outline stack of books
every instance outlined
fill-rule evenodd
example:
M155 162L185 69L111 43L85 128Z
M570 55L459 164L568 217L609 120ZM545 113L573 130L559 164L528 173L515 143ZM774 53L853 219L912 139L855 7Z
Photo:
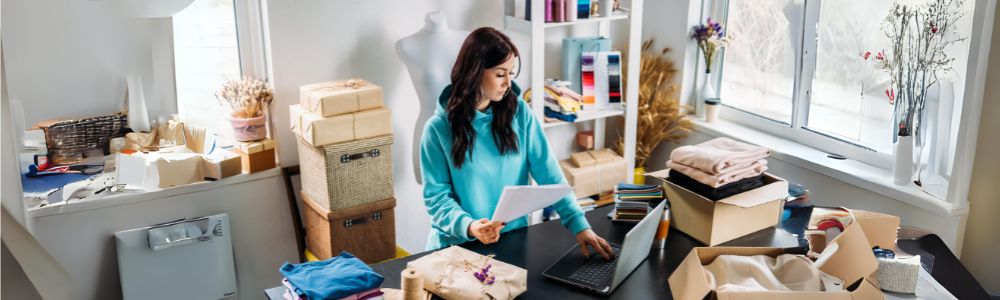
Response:
M650 211L652 206L659 203L663 198L663 190L661 185L637 185L633 184L619 183L615 189L615 208L612 219L614 221L637 222L643 219Z

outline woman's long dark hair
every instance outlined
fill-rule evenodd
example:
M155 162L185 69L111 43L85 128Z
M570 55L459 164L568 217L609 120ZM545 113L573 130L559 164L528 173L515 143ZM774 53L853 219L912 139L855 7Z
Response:
M451 72L452 92L446 107L451 128L452 142L451 154L456 168L460 168L466 160L466 152L471 161L475 137L475 131L472 124L477 104L482 98L481 84L484 72L503 63L511 57L521 58L516 47L506 35L490 27L484 27L471 32L464 42ZM489 104L493 107L492 134L501 154L518 153L517 135L512 128L512 122L518 106L517 97L512 91L512 83L502 100Z

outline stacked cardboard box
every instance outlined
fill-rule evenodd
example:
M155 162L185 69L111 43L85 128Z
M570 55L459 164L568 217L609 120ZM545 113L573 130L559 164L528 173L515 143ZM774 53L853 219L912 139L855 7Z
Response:
M300 104L290 106L291 128L298 138L298 148L302 189L301 193L306 224L307 247L318 259L326 259L346 250L369 264L392 258L395 252L394 209L395 203L392 186L391 113L383 104L381 87L363 80L352 79L311 84L300 87Z
M608 149L590 151L575 153L571 155L570 159L561 161L560 164L569 184L574 187L574 191L577 197L582 197L596 195L605 192L613 191L616 184L625 181L628 175L627 163L624 159Z

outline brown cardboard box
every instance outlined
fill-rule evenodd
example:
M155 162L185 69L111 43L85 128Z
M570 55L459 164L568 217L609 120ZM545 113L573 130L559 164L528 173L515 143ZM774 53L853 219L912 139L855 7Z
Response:
M878 264L871 250L872 241L884 242L897 239L895 232L898 228L898 217L859 211L852 211L856 221L846 226L844 231L830 242L831 246L821 253L815 264L823 272L842 280L849 287L847 291L829 292L789 292L785 291L751 292L720 292L714 291L707 279L703 265L710 263L718 256L723 254L740 255L761 255L776 256L783 253L781 248L722 247L701 247L693 249L668 279L674 300L697 300L712 295L708 298L728 299L772 300L781 299L807 299L816 300L839 299L885 299L877 284L869 276L878 268ZM853 284L861 281L855 288Z
M587 152L577 152L579 153L574 153L570 155L570 160L575 167L579 168L595 166L596 162L591 155Z
M218 180L236 175L241 173L242 169L241 155L235 152L223 149L217 149L210 155L203 155L203 159L204 177Z
M242 173L247 174L269 169L276 167L275 156L275 144L273 140L267 139L258 142L242 143L236 143L237 151L241 156Z
M303 108L316 113L323 117L327 117L351 113L364 110L378 108L383 106L383 93L382 88L367 81L358 79L350 79L352 80L331 81L300 86L300 103Z
M334 116L325 118L315 113L308 111L297 105L290 106L290 112L292 121L291 130L312 146L318 146L348 141L355 139L355 121L354 114L347 114Z
M779 222L784 201L787 196L788 182L765 172L764 186L717 201L713 201L666 180L669 169L646 174L661 181L671 204L672 214L672 226L709 246L714 246L775 225Z
M616 160L621 158L610 149L602 149L600 150L593 150L588 152L594 159L597 164L601 164L610 163Z
M349 252L368 264L393 258L395 254L395 232L394 215L395 199L393 198L341 210L331 211L325 209L304 193L300 193L306 231L307 248L319 259L327 259L343 251Z
M391 134L391 111L386 108L376 108L355 113L353 125L354 139L360 139L369 138L377 136Z
M585 167L577 167L569 160L560 161L560 165L566 178L568 183L573 186L576 197L584 197L598 194L614 190L615 185L626 180L628 175L627 162L622 158L616 156L611 162Z

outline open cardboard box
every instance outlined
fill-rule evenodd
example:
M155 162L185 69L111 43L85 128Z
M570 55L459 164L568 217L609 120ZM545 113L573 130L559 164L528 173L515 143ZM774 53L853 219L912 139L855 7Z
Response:
M788 195L788 182L765 172L764 186L716 201L711 200L667 180L669 169L645 174L661 180L671 206L671 225L695 239L709 246L714 246L775 225L779 222L784 201Z
M776 256L782 254L783 249L777 248L721 247L706 248L702 247L693 249L668 279L673 298L680 300L695 300L702 299L711 294L716 299L749 299L753 300L802 299L818 300L837 299L885 299L876 282L870 275L878 269L878 263L871 249L875 246L894 250L899 221L898 217L864 211L854 210L848 212L852 218L851 224L845 224L844 231L828 243L826 247L814 264L823 272L842 280L848 288L844 291L816 292L761 291L751 292L718 292L710 285L703 266L709 264L717 257L724 254L737 255L761 255Z

